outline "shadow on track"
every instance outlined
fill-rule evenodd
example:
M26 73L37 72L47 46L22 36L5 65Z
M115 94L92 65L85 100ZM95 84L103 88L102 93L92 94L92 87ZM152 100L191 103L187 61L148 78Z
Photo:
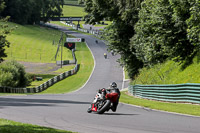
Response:
M90 104L90 102L73 101L69 100L59 100L43 99L26 99L10 98L0 98L0 104L1 108L3 106L56 106L58 104Z
M132 114L120 113L105 113L101 115L122 115L127 116L125 115L129 116L136 115L140 115L138 114Z

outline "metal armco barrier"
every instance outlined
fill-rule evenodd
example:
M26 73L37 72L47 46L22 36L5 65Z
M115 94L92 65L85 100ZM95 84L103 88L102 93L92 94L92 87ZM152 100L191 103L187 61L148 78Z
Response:
M181 102L192 103L196 103L200 104L200 84L194 83L187 83L185 84L164 85L130 85L128 88L128 92L134 96L149 99L162 101L173 102Z
M45 90L49 87L58 82L68 77L77 73L79 69L80 65L80 63L79 65L76 59L74 51L72 51L73 57L74 58L72 62L71 60L71 63L76 64L74 68L74 69L68 71L60 74L59 75L54 77L50 79L46 82L42 84L39 86L32 88L19 88L5 87L1 87L0 85L0 93L37 93L41 92Z
M49 87L58 82L70 76L75 74L78 71L79 67L80 64L76 64L75 68L66 72L62 73L57 76L56 76L51 79L50 79L44 83L39 86L32 88L20 88L4 87L0 87L0 93L37 93L41 92L45 90Z
M80 65L80 63L79 65L76 59L75 52L73 49L72 52L73 60L69 60L61 62L61 60L58 64L60 63L61 65L61 63L66 64L76 64L74 68L73 69L66 72L62 73L57 76L56 76L51 79L50 79L44 83L39 86L32 88L19 88L5 87L1 87L0 85L0 93L37 93L41 92L45 90L49 87L58 82L68 77L77 73L79 69ZM43 24L40 25L46 26L50 28L53 28L58 30L59 29L55 26L54 26Z

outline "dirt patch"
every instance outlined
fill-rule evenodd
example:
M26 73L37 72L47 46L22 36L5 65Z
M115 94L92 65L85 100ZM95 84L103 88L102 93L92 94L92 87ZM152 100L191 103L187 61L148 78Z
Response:
M57 66L56 63L39 63L25 62L19 61L20 64L24 65L25 69L25 70L27 73L40 74L56 74L54 71L58 70L60 67L61 66Z

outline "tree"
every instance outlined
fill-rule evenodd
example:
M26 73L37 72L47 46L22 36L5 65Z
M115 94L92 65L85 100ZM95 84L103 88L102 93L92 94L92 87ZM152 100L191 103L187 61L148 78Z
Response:
M189 2L191 6L189 11L190 13L190 18L186 21L188 26L187 32L187 36L190 42L195 48L194 53L196 53L200 51L200 0L190 0Z
M0 13L4 10L5 6L5 4L4 0L0 0ZM0 15L0 17L1 17L1 16Z
M188 0L147 0L143 2L142 7L139 13L139 22L135 25L136 33L131 40L132 47L136 48L136 52L137 58L143 61L147 65L153 65L159 62L162 62L169 58L179 62L185 62L191 61L195 54L194 53L195 48L190 42L187 37L187 32L188 26L186 22L190 17L189 8L190 10L190 5Z
M3 23L4 21L5 23L7 19L8 21L8 17L4 19L1 19L0 22L0 63L2 62L4 57L8 57L7 56L5 52L5 47L9 47L9 43L10 44L6 38L6 37L10 32L10 28L9 30L8 25ZM0 0L0 13L2 12L5 6L5 4L3 0ZM2 17L1 15L0 17Z
M42 20L46 22L48 21L50 17L59 16L63 15L62 14L62 8L61 8L64 2L62 1L64 0L44 0L42 4L41 11L41 17L44 19Z
M166 58L172 55L174 51L174 43L176 42L176 38L174 34L176 30L174 26L175 24L172 20L172 15L173 11L170 5L168 0L147 0L142 3L142 7L139 13L139 20L135 26L135 28L136 34L132 37L131 42L131 46L135 48L136 49L135 53L138 59L145 63L145 65L151 65L159 62L163 62Z
M7 61L9 62L5 62L1 63L0 68L0 86L18 87L25 87L30 84L30 82L26 73L25 70L24 66L20 64L15 61Z
M173 9L173 15L172 13L173 22L175 23L174 27L176 30L175 35L176 39L175 43L173 43L175 46L174 56L176 57L176 61L180 61L182 62L185 60L191 60L191 57L194 57L193 52L195 47L192 45L191 44L187 37L187 32L188 26L186 22L190 17L190 13L189 11L191 7L189 2L190 0L173 0L169 0L171 5ZM192 1L194 1L195 0L191 0Z
M63 0L5 0L5 3L6 7L3 13L2 13L4 17L6 16L10 16L12 21L13 21L20 24L28 24L39 23L42 17L45 22L49 20L50 17L59 16L63 15L62 14L62 10Z
M85 17L87 23L93 24L97 22L101 21L105 19L113 22L105 31L105 38L108 42L109 49L114 51L120 54L122 58L118 61L126 68L128 72L130 77L132 78L137 74L139 69L143 66L143 62L142 62L137 59L135 54L131 54L136 50L132 47L130 47L130 38L134 35L135 31L134 29L134 25L138 20L138 12L140 8L140 5L143 0L91 0L85 0L85 10L88 14Z

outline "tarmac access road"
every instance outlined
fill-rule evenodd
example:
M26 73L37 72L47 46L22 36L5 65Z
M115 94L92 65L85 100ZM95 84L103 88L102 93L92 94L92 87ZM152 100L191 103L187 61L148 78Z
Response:
M96 39L91 36L81 34L69 31L64 28L60 28L66 32L72 34L76 36L85 38L87 43L93 54L95 59L95 67L93 72L90 78L86 84L81 88L77 91L71 93L65 94L32 95L22 96L0 96L0 118L3 118L20 122L33 124L55 128L60 129L83 133L200 133L200 117L195 117L157 111L139 107L136 107L120 103L116 112L109 111L104 114L100 115L92 113L87 113L87 110L90 104L94 97L96 92L99 88L106 87L113 81L114 81L118 84L119 88L122 86L123 77L123 73L122 69L116 61L120 56L112 56L109 52L108 59L104 59L103 54L107 49L104 43L100 40L98 44L94 43Z

